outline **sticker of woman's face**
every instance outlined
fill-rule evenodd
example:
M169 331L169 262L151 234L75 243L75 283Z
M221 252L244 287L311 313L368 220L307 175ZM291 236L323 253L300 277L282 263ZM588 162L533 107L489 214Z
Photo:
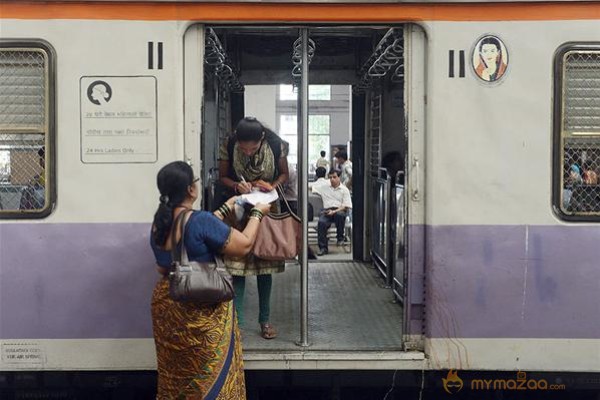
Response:
M472 64L474 70L478 77L487 82L493 82L499 80L505 74L508 60L508 55L505 47L503 43L498 37L492 36L485 36L478 41L473 51Z
M499 52L499 49L493 44L483 44L480 53L482 58L485 62L488 67L490 67L495 64L497 64Z

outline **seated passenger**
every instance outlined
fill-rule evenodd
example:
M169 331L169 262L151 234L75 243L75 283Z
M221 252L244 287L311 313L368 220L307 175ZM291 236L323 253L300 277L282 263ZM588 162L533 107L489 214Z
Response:
M309 183L309 190L310 188L313 193L317 193L316 192L315 188L324 185L329 185L329 180L325 178L327 171L326 169L322 167L318 167L315 172L316 177L317 179L313 182Z
M323 208L320 213L318 224L318 240L319 250L318 255L323 255L328 253L328 245L327 232L332 223L336 223L337 243L340 246L344 241L344 232L345 222L348 210L352 208L351 196L348 188L341 184L340 178L338 174L335 170L331 170L329 174L329 184L320 186L313 190L323 198Z
M595 171L593 167L593 163L589 161L586 161L583 166L583 170L584 170L582 177L583 183L587 185L597 185L598 183L598 175Z

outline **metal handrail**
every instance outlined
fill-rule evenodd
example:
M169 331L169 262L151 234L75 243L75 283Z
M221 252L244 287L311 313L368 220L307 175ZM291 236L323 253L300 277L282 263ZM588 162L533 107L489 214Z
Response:
M392 68L395 68L392 74L392 82L402 82L404 77L404 62L403 31L399 28L390 28L376 46L371 55L361 68L359 72L360 80L355 89L360 91L371 88L374 82L378 79L387 75Z
M213 75L217 77L220 84L227 87L233 92L244 92L244 85L240 82L238 73L232 62L227 55L225 50L218 37L212 28L208 28L206 31L205 42L205 64L213 69Z

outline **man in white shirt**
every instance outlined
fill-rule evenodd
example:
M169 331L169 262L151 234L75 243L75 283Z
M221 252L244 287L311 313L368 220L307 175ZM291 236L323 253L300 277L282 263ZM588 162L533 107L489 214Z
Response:
M329 162L325 157L326 153L325 151L321 151L320 154L321 157L316 161L316 168L322 167L326 169L326 172L329 164Z
M327 171L326 169L322 167L318 167L315 172L316 178L317 178L314 182L310 182L309 185L309 189L311 189L311 192L315 193L317 192L316 188L317 188L324 185L330 185L329 179L325 178Z
M348 159L348 155L346 151L342 150L335 153L336 162L340 165L341 171L341 183L345 185L350 191L352 187L352 173L353 175L352 166L352 162Z
M328 247L327 232L332 223L335 223L337 234L337 245L344 243L344 232L345 222L348 210L352 208L352 202L350 192L345 186L341 184L340 178L337 172L333 170L329 173L330 185L322 185L316 188L313 187L313 191L321 195L324 209L320 212L318 224L318 240L319 250L318 255L323 255L328 253Z

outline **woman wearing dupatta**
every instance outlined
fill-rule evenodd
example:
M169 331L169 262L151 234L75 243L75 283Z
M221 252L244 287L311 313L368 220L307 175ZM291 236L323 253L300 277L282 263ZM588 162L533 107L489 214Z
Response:
M219 154L219 166L220 180L222 184L239 194L249 193L254 187L264 191L271 191L286 182L289 176L287 158L289 145L276 134L265 127L255 117L246 117L237 124L234 134L221 146ZM261 336L266 339L273 339L278 335L270 320L270 297L272 285L272 273L284 272L285 262L264 260L250 254L243 257L225 257L225 265L232 276L236 296L234 300L239 322L243 324L243 311L245 280L246 276L256 275L259 301L259 311L258 322L260 326ZM227 222L240 229L244 227L248 220L248 212L239 220L230 217ZM278 204L274 203L271 210L275 213L279 211Z
M160 170L157 177L157 183L161 195L159 207L155 215L151 236L151 246L154 252L161 278L154 289L152 300L152 316L158 368L158 388L157 399L189 399L242 400L246 398L240 335L232 301L213 304L202 304L175 302L169 296L169 285L167 277L171 263L171 239L174 234L175 243L180 243L180 227L173 225L180 213L191 210L198 195L197 179L194 179L192 168L184 162L178 161L167 165ZM251 217L243 232L231 228L221 221L231 212L236 197L230 199L213 214L205 211L192 211L185 226L184 240L189 259L200 262L212 262L218 253L230 256L243 257L252 249L261 217L271 209L269 205L259 204L253 209Z
M507 59L507 55L503 54L502 47L500 40L493 36L487 36L480 41L478 47L478 55L477 66L475 67L475 71L480 78L485 81L492 82L499 80L505 74L507 67L506 61Z

